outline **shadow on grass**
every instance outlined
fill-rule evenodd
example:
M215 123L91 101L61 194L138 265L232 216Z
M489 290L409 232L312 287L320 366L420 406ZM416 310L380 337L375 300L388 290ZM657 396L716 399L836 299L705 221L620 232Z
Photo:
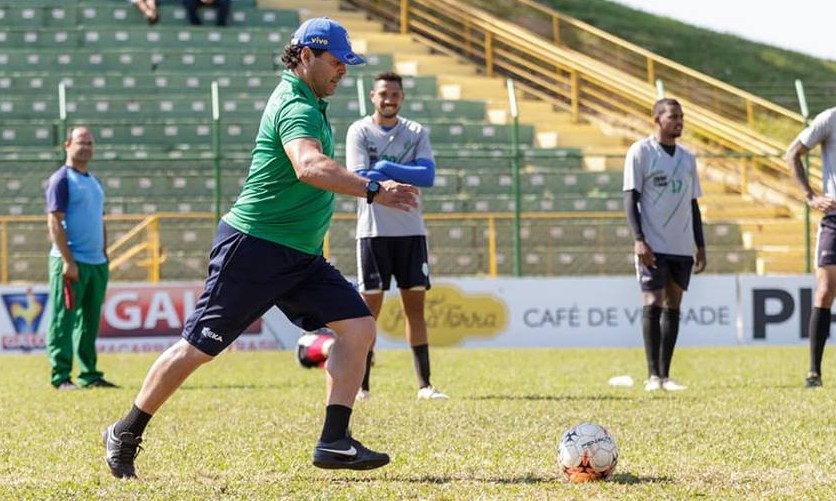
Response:
M367 483L385 481L421 484L447 484L453 482L479 482L493 484L536 484L556 481L555 477L544 477L532 475L528 475L506 478L499 477L495 478L468 478L427 475L415 476L388 475L383 478L365 477L367 478L350 478L334 479L330 482L363 483Z
M462 397L461 400L502 400L543 401L614 401L633 400L629 397L608 395L574 396L570 395L481 395L483 396Z
M352 484L359 483L374 483L383 481L390 482L397 482L421 484L446 484L459 479L454 479L450 477L438 476L431 475L417 476L386 475L385 477L355 477L335 478L329 479L329 483L348 483Z
M517 476L505 478L501 477L485 478L465 478L427 475L415 476L387 475L383 477L349 477L337 479L331 479L330 482L337 483L347 483L354 484L358 483L395 482L422 484L445 484L459 482L479 482L491 484L516 485L551 483L564 483L563 479L558 476L553 476L546 477L528 474L530 475ZM673 482L670 477L640 477L628 472L614 474L607 482L626 485L631 485L648 483L659 484L665 484Z
M196 390L252 390L275 389L287 389L292 387L292 385L286 384L278 385L280 384L212 384L208 385L195 385L183 386L178 389L178 391Z
M629 485L635 484L650 483L664 484L673 482L671 478L666 476L660 477L646 476L648 477L640 477L628 472L624 472L622 473L618 473L612 476L608 481L613 483Z

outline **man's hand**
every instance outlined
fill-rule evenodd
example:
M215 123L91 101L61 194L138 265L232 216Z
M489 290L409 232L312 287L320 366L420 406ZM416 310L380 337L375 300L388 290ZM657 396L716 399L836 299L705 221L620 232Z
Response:
M374 199L374 203L405 211L418 207L418 203L417 196L420 194L418 188L410 185L399 183L395 181L385 181L380 183L381 189Z
M79 277L79 270L77 265L74 261L70 262L64 261L63 266L63 270L62 274L65 281L72 282L78 281Z
M705 248L698 248L695 256L694 269L694 273L698 274L704 271L707 263L706 254Z
M833 211L836 211L836 200L827 196L813 196L809 198L808 197L807 202L810 207L825 213Z
M655 260L655 256L652 250L645 240L636 240L634 246L634 252L638 259L640 264L641 264L648 268L656 268Z

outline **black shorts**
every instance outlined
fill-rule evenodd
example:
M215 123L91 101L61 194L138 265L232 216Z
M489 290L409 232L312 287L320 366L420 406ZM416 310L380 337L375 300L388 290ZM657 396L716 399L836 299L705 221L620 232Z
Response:
M242 233L221 221L217 230L210 255L209 270L204 289L193 312L187 320L182 335L189 343L208 355L215 356L225 349L251 324L273 306L277 306L294 324L307 331L314 331L333 321L370 316L370 311L354 287L320 255L310 255L279 244Z
M822 218L819 227L817 235L817 246L816 259L818 268L828 265L836 265L836 215L829 215Z
M670 279L684 290L687 290L689 283L694 263L694 257L654 253L655 259L656 267L652 269L645 267L636 257L636 265L637 277L641 286L641 290L645 292L655 291L663 289Z
M389 290L392 276L394 276L400 289L430 289L427 245L425 236L405 236L403 237L371 237L358 239L357 245L358 267L358 287L360 291L384 291Z

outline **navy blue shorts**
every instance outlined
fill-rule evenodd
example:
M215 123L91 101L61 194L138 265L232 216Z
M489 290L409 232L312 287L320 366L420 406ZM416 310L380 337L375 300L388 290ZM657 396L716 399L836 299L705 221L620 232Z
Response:
M822 267L828 265L836 265L836 216L830 215L822 218L817 235L817 247L816 258L818 267Z
M384 291L389 290L392 276L394 276L400 289L430 289L427 245L425 236L403 236L401 237L374 237L360 238L357 243L358 269L358 287L360 291Z
M636 263L637 277L640 283L642 291L647 292L655 291L664 289L669 280L672 280L684 290L687 290L690 280L694 263L694 257L654 253L656 266L653 270L641 264L637 258Z
M289 320L304 330L311 331L321 328L334 321L371 316L370 312L359 294L343 276L321 256L307 254L279 244L242 233L221 221L218 227L210 254L209 270L204 289L191 316L187 319L182 335L189 343L208 355L215 356L225 349L251 324L273 306L277 306Z

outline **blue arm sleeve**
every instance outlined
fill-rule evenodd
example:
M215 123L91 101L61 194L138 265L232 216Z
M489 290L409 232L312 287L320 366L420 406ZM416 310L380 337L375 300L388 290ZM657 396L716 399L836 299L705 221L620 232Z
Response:
M374 165L374 169L383 173L396 181L410 184L421 187L430 187L434 185L435 169L435 163L429 159L420 158L408 164L400 164L383 160L379 161Z
M373 180L380 182L391 180L391 178L387 176L382 172L377 170L363 169L354 171L355 173L368 179Z

